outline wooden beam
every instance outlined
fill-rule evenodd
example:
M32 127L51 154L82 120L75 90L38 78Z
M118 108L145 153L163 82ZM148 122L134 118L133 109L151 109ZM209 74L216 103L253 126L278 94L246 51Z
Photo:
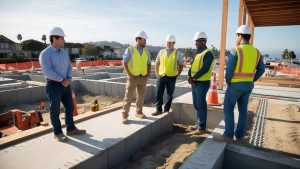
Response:
M263 5L282 5L292 3L296 3L300 1L298 0L266 0L252 1L250 2L249 0L245 0L245 4L250 8L251 7L255 7Z
M246 9L244 3L244 1L243 0L239 0L239 7L238 22L238 26L240 26L246 23L245 18L246 18L245 14L246 16Z
M253 7L248 7L248 11L249 9L250 13L260 11L271 11L286 10L299 10L300 8L300 3L294 3L296 4L282 5L270 6L272 7L268 6L258 6L254 8L255 7L251 8Z
M224 77L225 58L225 54L226 50L225 51L226 43L227 26L228 12L228 0L223 0L222 13L222 22L221 31L220 48L220 57L219 70L219 74L218 89L223 89Z
M251 29L251 33L250 44L253 45L254 39L254 26L251 15L248 13L248 24Z

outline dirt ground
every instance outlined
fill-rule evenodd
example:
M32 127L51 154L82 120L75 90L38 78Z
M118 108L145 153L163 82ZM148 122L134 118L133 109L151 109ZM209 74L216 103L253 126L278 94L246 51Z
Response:
M300 112L298 112L298 106L299 102L286 101L280 100L269 99L269 102L266 116L264 141L263 146L267 148L279 151L300 155Z
M180 167L181 165L187 158L190 155L195 151L199 144L201 144L209 134L201 135L192 135L190 132L186 131L187 126L177 124L173 126L173 133L162 137L157 139L143 148L132 156L128 161L122 164L114 169L142 169L140 168L147 169L175 169ZM210 133L213 129L209 129Z

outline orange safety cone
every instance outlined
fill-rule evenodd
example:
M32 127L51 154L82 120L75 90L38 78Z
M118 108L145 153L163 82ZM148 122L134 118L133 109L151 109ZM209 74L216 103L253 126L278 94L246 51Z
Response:
M78 114L77 107L76 96L74 91L72 91L73 104L74 106L73 116L77 116Z
M219 101L218 100L217 85L216 78L216 74L214 71L213 76L213 85L211 85L208 98L208 104L211 105L220 105Z

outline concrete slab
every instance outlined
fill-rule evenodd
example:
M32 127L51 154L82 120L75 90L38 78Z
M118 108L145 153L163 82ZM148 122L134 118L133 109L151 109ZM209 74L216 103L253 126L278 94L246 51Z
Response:
M87 135L68 137L71 139L64 143L54 141L52 133L46 134L0 150L0 158L1 168L12 168L16 169L21 168L30 168L32 169L39 168L59 168L111 168L115 166L119 163L123 162L135 152L136 148L132 149L133 145L140 147L144 146L143 141L151 141L152 138L160 136L156 132L161 133L162 129L160 128L163 118L170 119L172 115L165 113L159 116L153 117L151 115L156 109L145 107L143 112L147 115L147 119L138 119L134 117L135 110L132 108L130 113L128 125L121 124L121 109L108 114L90 119L77 124L77 128L83 128L87 130ZM151 133L151 137L149 137L149 133Z
M194 125L196 122L196 113L193 105L192 94L193 93L189 92L185 94L174 99L172 106L172 110L174 111L174 117L173 115L174 121L175 123L179 123L183 124ZM211 128L215 128L221 121L224 117L224 112L220 109L216 109L209 106L208 105L207 122L207 127ZM224 97L221 95L219 95L221 99L218 100L220 100Z
M271 86L255 85L254 89L253 90L252 94L261 95L273 96L278 97L285 97L289 98L300 99L300 88L295 88L283 87Z

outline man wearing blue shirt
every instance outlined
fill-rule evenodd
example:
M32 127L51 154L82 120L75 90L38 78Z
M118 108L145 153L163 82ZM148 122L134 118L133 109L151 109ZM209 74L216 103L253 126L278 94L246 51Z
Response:
M122 119L122 123L125 124L128 122L128 118L132 99L135 89L136 91L136 112L135 116L141 119L146 118L142 110L144 102L144 97L145 95L147 82L150 76L151 64L150 55L146 46L146 40L148 37L144 31L139 31L141 32L137 32L135 36L136 44L135 46L131 46L127 48L123 56L123 63L124 69L127 75L126 84L126 90L123 104Z
M249 43L251 36L251 32L250 27L246 25L243 25L238 28L236 32L237 36L237 47L233 51L229 53L229 57L228 62L226 68L226 77L227 89L225 94L224 103L224 112L225 130L223 135L216 135L212 137L216 141L230 142L229 143L233 142L233 138L235 135L237 142L243 138L247 125L247 121L248 101L253 88L254 88L254 82L258 80L263 74L265 70L265 67L260 53L258 49L257 49ZM236 128L234 131L234 108L236 103L238 104L238 108L239 114L238 123Z
M48 96L50 103L50 117L51 123L53 127L54 133L54 138L59 141L63 142L69 140L63 133L59 117L60 111L60 101L64 105L65 115L65 122L67 129L67 134L68 136L85 134L87 132L84 130L80 130L76 128L73 119L73 112L74 108L73 103L71 87L70 86L72 78L72 67L68 53L63 49L65 41L64 40L65 35L63 30L58 27L54 27L50 32L50 38L51 45L45 49L40 53L39 60L42 70L46 79L46 92Z

